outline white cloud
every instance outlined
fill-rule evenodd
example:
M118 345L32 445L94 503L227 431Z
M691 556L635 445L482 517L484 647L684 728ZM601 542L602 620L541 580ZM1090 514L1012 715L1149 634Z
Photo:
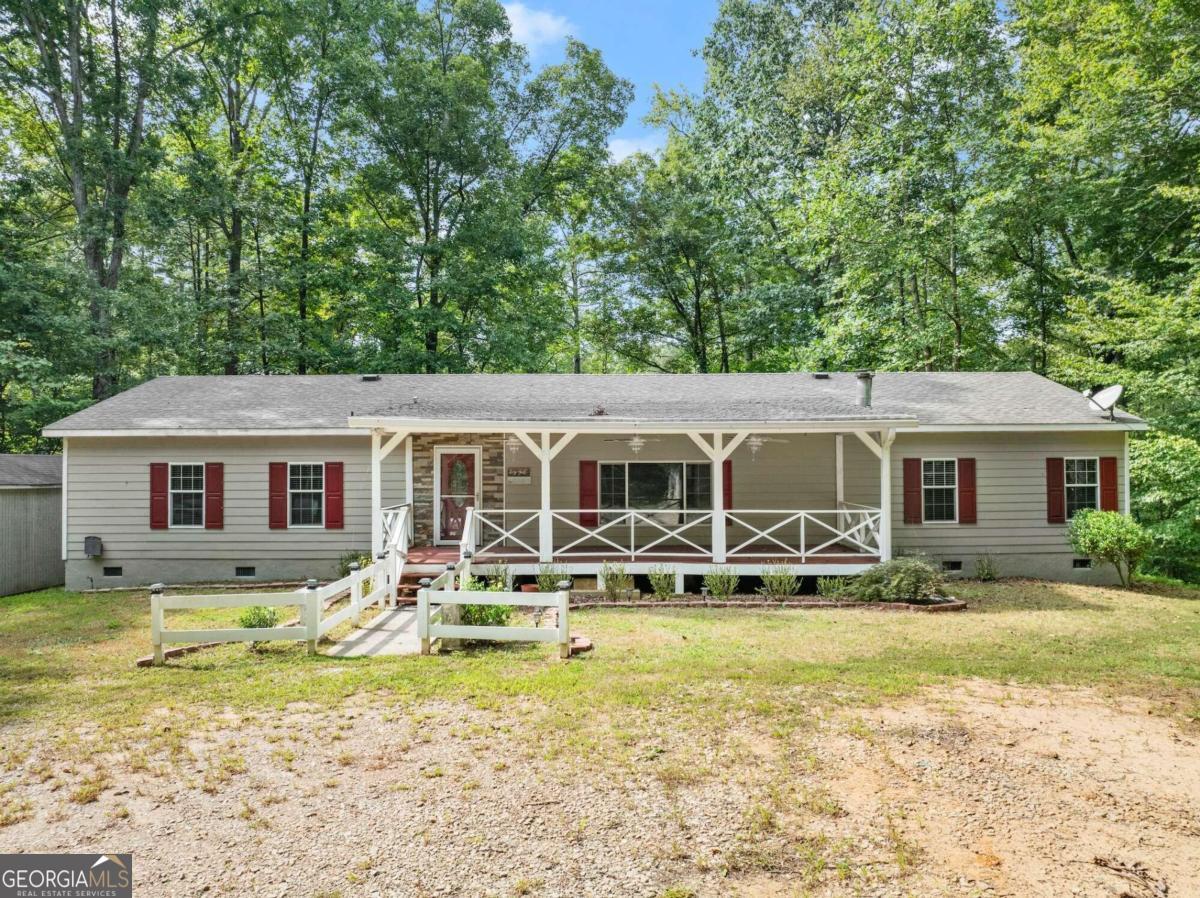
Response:
M621 161L638 152L654 154L661 150L665 142L665 136L660 133L654 133L632 138L616 137L609 139L608 148L611 157L616 161Z
M520 2L513 2L503 4L509 19L514 40L523 44L532 52L557 43L571 33L573 27L566 17L551 12L531 8Z

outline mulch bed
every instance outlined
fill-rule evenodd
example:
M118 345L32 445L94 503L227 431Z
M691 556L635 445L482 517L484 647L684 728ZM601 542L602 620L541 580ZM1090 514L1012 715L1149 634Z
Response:
M862 609L892 612L934 613L964 611L968 607L966 602L956 598L944 597L920 603L890 603L849 600L807 599L792 597L782 598L766 597L759 595L737 595L724 599L716 599L697 597L662 600L611 601L598 594L586 594L577 600L573 592L570 606L573 611L602 608L736 608L759 609Z

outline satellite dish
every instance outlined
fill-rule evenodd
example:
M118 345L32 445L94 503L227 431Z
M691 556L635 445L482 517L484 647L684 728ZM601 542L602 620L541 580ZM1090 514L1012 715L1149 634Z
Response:
M1090 404L1098 410L1104 412L1108 412L1110 419L1114 417L1114 410L1123 393L1123 386L1118 384L1106 388L1089 397Z

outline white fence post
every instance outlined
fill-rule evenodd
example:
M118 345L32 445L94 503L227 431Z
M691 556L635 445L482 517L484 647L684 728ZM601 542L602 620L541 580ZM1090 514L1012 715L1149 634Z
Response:
M428 578L422 578L420 582L420 587L417 593L417 626L420 645L420 654L425 655L430 655L430 645L429 630L430 626L429 617L430 608L429 601L429 588L432 581Z
M163 618L162 595L165 588L163 583L155 583L150 587L152 644L153 648L154 664L161 665L165 663L162 641Z
M375 573L372 584L373 590L378 588L381 583L387 587L380 603L383 610L394 606L395 585L393 581L393 567L388 563L390 556L389 551L382 551L376 554Z
M316 654L318 641L321 610L321 604L318 591L318 580L310 578L307 582L307 591L305 597L305 621L307 648L308 655Z
M568 614L571 581L560 581L558 585L558 638L560 659L569 659L571 650Z
M361 571L361 565L357 562L351 562L349 566L350 576L350 603L353 610L352 618L355 626L361 624L362 608L362 585L363 579Z

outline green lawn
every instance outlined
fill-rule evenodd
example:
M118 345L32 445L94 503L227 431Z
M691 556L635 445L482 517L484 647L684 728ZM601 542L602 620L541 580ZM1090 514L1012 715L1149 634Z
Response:
M328 707L358 693L371 693L381 702L407 707L432 698L459 698L490 707L532 698L550 722L607 717L641 709L675 710L684 724L707 725L729 712L766 715L782 726L806 713L812 702L847 704L907 693L926 683L957 677L1084 685L1149 695L1200 718L1200 589L1154 586L1131 591L1010 580L996 584L956 583L954 591L972 603L967 613L931 615L891 614L852 610L766 612L729 610L589 611L575 614L572 628L593 638L596 651L563 665L542 647L473 650L440 657L345 659L306 656L301 644L274 644L257 652L237 644L190 655L157 669L134 668L133 660L149 651L147 596L139 592L86 595L54 590L0 598L0 720L64 734L86 728L120 740L165 717L203 721L216 712L252 713L302 701Z

